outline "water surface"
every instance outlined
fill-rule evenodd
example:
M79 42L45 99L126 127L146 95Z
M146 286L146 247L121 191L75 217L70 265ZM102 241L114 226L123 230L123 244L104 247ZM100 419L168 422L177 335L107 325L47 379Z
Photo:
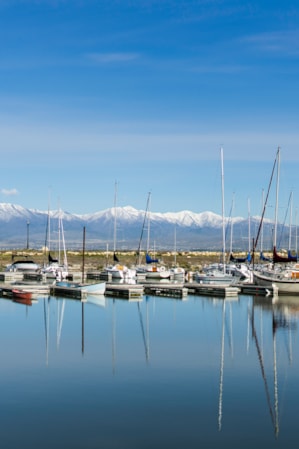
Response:
M139 302L109 298L101 299L98 304L85 303L75 300L41 296L31 307L15 303L8 299L0 298L0 314L1 444L4 449L21 448L91 449L189 448L293 448L298 447L298 381L299 377L298 326L299 298L286 298L273 305L270 298L254 298L250 296L240 296L236 299L216 299L189 295L186 300L146 296Z

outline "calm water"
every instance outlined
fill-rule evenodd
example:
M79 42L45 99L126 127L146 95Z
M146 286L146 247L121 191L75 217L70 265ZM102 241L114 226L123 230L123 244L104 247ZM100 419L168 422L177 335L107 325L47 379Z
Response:
M1 447L6 449L35 447L63 449L118 448L124 449L163 448L264 448L298 448L299 360L298 324L299 298L273 305L270 299L254 299L250 296L240 296L235 301L192 296L185 300L147 296L140 302L107 298L97 305L59 298L40 297L31 307L0 298Z

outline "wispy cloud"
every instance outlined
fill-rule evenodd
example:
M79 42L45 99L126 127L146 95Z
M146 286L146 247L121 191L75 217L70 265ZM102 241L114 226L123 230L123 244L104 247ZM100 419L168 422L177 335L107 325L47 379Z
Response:
M18 195L18 193L17 189L13 188L11 189L2 188L1 190L1 194L5 195L6 196L13 196Z
M242 41L253 45L261 51L270 53L274 53L286 56L299 56L299 30L288 30L286 31L282 31L262 33L250 36L245 37Z
M96 63L102 64L119 63L124 63L132 61L137 59L141 56L137 53L123 52L117 52L115 53L91 53L87 55L88 59Z

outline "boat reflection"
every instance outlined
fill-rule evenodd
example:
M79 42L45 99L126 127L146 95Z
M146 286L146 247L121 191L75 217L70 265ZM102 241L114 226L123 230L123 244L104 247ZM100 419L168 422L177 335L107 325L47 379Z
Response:
M299 313L299 299L293 296L276 296L270 302L260 298L254 298L251 311L249 311L252 334L255 343L260 367L265 389L267 403L274 431L275 437L278 438L280 428L279 425L279 390L278 377L277 350L277 340L280 332L289 332L288 356L289 362L292 362L292 344L291 333L297 329ZM270 320L267 321L271 323L272 345L272 354L273 384L272 395L269 384L264 359L263 342L264 330L263 313L267 313ZM257 318L256 313L259 309L261 312L259 319L260 323L260 331L258 332L256 324Z

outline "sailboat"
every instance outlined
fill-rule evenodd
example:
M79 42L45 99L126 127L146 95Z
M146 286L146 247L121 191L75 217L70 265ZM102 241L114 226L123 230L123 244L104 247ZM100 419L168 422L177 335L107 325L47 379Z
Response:
M68 267L67 256L65 242L63 225L62 214L61 209L59 209L58 224L58 257L54 258L51 254L51 249L50 226L50 211L48 211L48 218L47 231L46 242L45 247L48 248L48 264L45 265L42 270L45 275L47 279L51 279L59 281L65 280L69 276ZM61 260L61 253L63 250L63 263Z
M144 220L138 251L138 259L139 257L138 265L136 270L137 274L141 274L145 276L146 279L166 279L170 278L170 271L166 269L164 265L161 265L159 259L150 255L150 206L151 192L149 192L148 195L147 203ZM147 223L147 245L145 259L146 264L141 266L140 262L141 248L141 243L144 227Z
M253 282L257 285L277 288L279 294L299 294L299 264L287 264L293 261L289 257L278 254L276 246L277 236L278 208L279 175L280 163L280 148L278 148L274 166L274 168L276 163L277 168L276 191L275 221L273 244L273 264L262 269L253 271Z
M175 226L174 233L174 264L170 269L170 275L174 280L178 280L183 281L185 276L185 270L184 268L177 265L177 261L176 258L177 254L176 241L176 228Z
M221 180L222 202L222 246L223 244L222 253L222 263L209 265L204 268L203 272L197 272L194 277L197 282L202 283L215 284L219 285L223 284L226 285L231 284L234 280L234 276L227 272L226 262L225 259L226 255L225 240L225 219L224 196L224 175L223 152L222 146L220 150L221 162Z
M102 281L95 283L85 283L84 263L85 259L85 240L86 230L84 225L83 230L83 249L82 253L83 255L82 260L82 282L76 282L65 280L56 280L56 286L60 287L64 287L64 290L66 293L67 289L72 290L76 288L89 295L104 296L106 289L106 282Z
M136 269L129 268L125 265L121 264L118 258L116 253L117 221L117 209L116 205L117 197L117 184L115 181L114 207L114 227L113 246L113 260L114 264L107 265L104 270L106 273L110 274L113 280L125 280L123 281L134 279L136 275Z

